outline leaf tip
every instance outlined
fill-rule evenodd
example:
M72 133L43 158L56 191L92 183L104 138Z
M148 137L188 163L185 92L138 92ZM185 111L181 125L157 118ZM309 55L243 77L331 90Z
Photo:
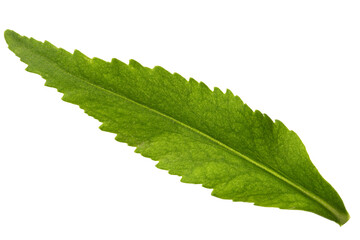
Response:
M5 29L4 36L4 37L8 45L9 45L11 41L21 38L19 37L21 36L12 30L8 29L6 31Z

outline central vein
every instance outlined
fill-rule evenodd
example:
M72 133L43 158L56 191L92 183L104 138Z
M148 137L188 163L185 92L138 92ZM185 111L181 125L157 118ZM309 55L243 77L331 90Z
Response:
M63 72L91 86L107 92L121 99L132 103L137 105L174 122L210 140L216 144L224 148L232 153L237 156L247 161L268 173L281 180L293 187L303 194L309 197L321 205L339 219L345 218L344 214L340 212L321 198L310 191L290 180L286 178L272 169L254 160L239 152L227 145L212 137L205 133L182 122L174 118L155 109L149 107L143 104L133 100L127 97L114 92L85 80L85 79L80 76L77 76L71 73L64 69L56 63L41 54L37 53L37 54L44 58L52 64L58 69Z

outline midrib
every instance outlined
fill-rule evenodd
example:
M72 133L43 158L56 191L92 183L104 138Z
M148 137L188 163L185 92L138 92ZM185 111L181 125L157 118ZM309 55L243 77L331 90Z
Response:
M60 66L55 62L51 60L39 53L35 51L40 57L44 58L58 69L63 72L91 86L99 89L131 103L135 104L150 111L168 119L208 139L231 152L241 158L244 159L254 165L266 172L283 181L296 189L303 194L309 197L321 205L330 212L338 219L341 221L341 219L345 219L347 216L337 210L329 204L324 200L301 186L284 177L280 174L264 165L259 163L218 140L203 132L176 119L155 109L149 107L132 99L111 91L98 85L92 83L87 81L83 78L75 75L69 72L65 69Z

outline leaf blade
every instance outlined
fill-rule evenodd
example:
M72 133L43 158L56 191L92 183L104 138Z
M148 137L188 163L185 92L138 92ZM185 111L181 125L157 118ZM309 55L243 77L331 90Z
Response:
M348 220L349 216L339 195L321 176L311 162L304 146L296 134L288 129L279 121L274 122L267 116L258 111L253 111L238 97L233 95L229 90L225 93L216 88L212 91L203 83L199 83L192 79L188 82L178 74L171 74L159 66L149 70L133 60L127 65L114 58L111 63L95 58L90 59L77 50L72 54L56 47L47 42L43 43L23 37L8 29L4 35L10 49L28 65L28 71L40 74L46 81L45 85L56 88L64 94L63 100L80 106L86 113L102 122L100 129L117 134L116 140L135 146L138 153L158 161L157 167L168 170L170 174L181 175L183 182L198 183L208 188L213 188L213 195L222 198L237 201L253 202L257 205L310 211L334 221L342 225Z

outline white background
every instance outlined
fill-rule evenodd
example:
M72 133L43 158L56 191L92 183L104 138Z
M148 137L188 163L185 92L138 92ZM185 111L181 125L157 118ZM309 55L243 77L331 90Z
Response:
M218 86L223 90L230 89L252 107L282 121L299 135L305 144L312 160L322 174L340 194L352 218L342 227L317 215L305 212L258 207L248 203L236 203L211 197L209 190L197 185L179 183L179 178L154 167L155 162L133 153L134 149L114 140L115 135L98 130L100 123L85 114L76 106L60 101L61 95L51 88L42 87L45 80L24 70L25 66L8 48L4 40L0 38L0 239L60 239L127 239L305 239L360 239L359 147L360 141L359 87L360 73L360 1L277 0L221 1L16 1L0 2L0 33L8 28L42 41L46 40L71 52L77 48L89 56L110 60L115 57L125 62L132 58L149 67L159 65L170 71L205 82L210 87Z

